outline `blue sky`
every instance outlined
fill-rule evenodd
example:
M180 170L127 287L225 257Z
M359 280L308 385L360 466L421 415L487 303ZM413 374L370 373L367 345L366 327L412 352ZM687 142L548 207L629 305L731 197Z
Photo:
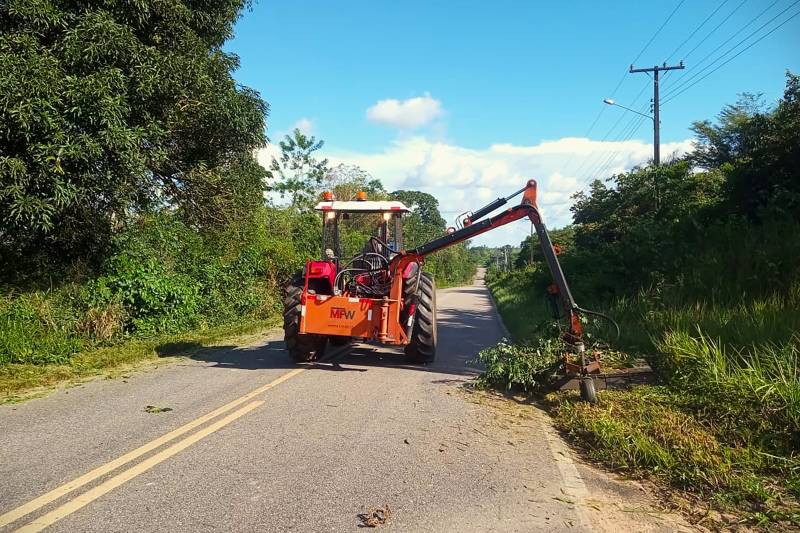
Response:
M588 180L644 162L652 150L652 128L646 118L635 132L634 114L601 103L608 96L622 104L646 111L653 87L645 74L624 74L633 59L640 66L684 59L688 70L667 75L662 84L662 154L689 149L691 121L712 117L741 91L761 92L770 103L782 94L785 69L800 73L800 15L689 89L668 102L669 92L706 67L697 79L800 10L798 0L677 0L646 2L509 2L417 2L413 1L279 2L260 0L241 18L226 49L241 56L241 68L234 74L238 81L259 91L270 104L268 134L274 141L297 124L326 141L326 153L333 161L360 165L392 188L415 187L437 195L447 218L514 189L529 176L539 179L544 213L551 227L569 223L569 196ZM524 227L491 234L481 242L517 244L529 229ZM766 22L766 26L736 48L732 47ZM646 44L674 10L674 15L646 48Z

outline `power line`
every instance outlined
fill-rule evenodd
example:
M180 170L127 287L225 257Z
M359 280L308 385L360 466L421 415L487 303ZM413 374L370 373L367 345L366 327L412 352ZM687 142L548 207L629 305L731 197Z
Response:
M642 48L630 64L635 63L641 56L669 22L678 10L685 2L687 0L680 0L661 25ZM584 137L588 138L591 133L600 119L605 110L605 105L603 105L595 117L585 134ZM609 98L613 98L626 78L628 73L626 69L614 88L608 96Z
M633 101L629 105L624 107L620 106L625 112L620 114L619 118L606 135L607 138L620 122L626 117L626 113L630 111L628 108L635 106L639 99L650 84L646 82ZM600 155L599 165L597 165L598 161L595 157L589 168L593 169L587 176L587 180L601 168L608 160L606 156ZM620 131L614 141L619 141L637 118L635 115ZM644 113L647 107L647 103L644 104L638 113Z
M730 0L723 0L667 57L667 61L671 58L693 38ZM622 152L621 148L605 156L600 165L594 168L584 181L583 186L587 183L594 177L603 176L613 164L618 155ZM625 139L621 142L626 142L636 134L644 122L645 117L635 116L622 130L624 134L619 136L618 139ZM739 4L688 53L684 57L688 56L693 52L704 42L736 12L747 0L743 0ZM663 77L662 82L672 73L668 70ZM640 110L644 112L645 106Z
M686 54L683 57L684 60L695 51L723 25L747 2L747 0L743 0L714 28L691 50Z
M629 125L626 129L628 130L620 142L624 143L630 140L641 127L645 120L645 117L635 117L629 124ZM619 148L608 157L604 165L594 173L595 179L597 179L607 172L613 164L617 156L621 154L623 150Z
M712 13L707 16L684 41L675 48L663 62L667 62L701 29L729 0L723 0Z
M624 150L621 146L618 149L608 154L604 157L601 157L601 161L600 165L594 167L593 169L581 183L581 188L589 183L593 178L604 173L616 157ZM623 143L629 141L644 121L644 117L635 115L622 129L614 141ZM642 107L642 112L646 107L646 105Z
M663 102L666 103L687 91L694 86L733 60L759 42L776 31L781 27L799 15L800 15L800 10L799 10L767 33L763 35L733 56L699 79L690 85L687 86L675 93L676 92L671 93L670 97Z
M681 86L688 83L710 67L719 60L752 36L793 6L797 4L799 0L796 1L780 13L768 21L735 45L727 50L713 61L698 72L694 70L689 78L684 80L685 75L689 74L688 71L676 81L676 85L672 92L679 90ZM702 64L719 50L757 20L776 4L779 0L773 0L775 1L740 28L708 54L695 64L695 69L699 68ZM665 97L671 96L668 92Z
M693 53L717 31L721 27L748 1L746 0L742 0L727 16L701 39L690 51L683 55L682 60L685 60ZM696 29L698 29L703 26L728 0L726 0ZM670 57L676 53L689 39L685 40L670 56ZM663 81L665 81L673 74L670 70L664 76ZM687 71L685 71L679 76L678 81L679 81L687 75ZM776 3L779 0L775 0Z
M597 163L597 158L603 156L591 155L584 159L580 166L575 170L574 174L579 174L591 160L589 167L591 169L593 165ZM606 133L602 138L600 142L605 142L611 134L625 117L625 113L621 113L617 120ZM644 92L649 86L649 82L644 84L642 88L628 107L634 107Z
M672 18L685 1L686 0L681 0L676 6L667 18L658 29L651 38L634 59L631 63L636 63L641 56L644 52L659 34L662 30Z

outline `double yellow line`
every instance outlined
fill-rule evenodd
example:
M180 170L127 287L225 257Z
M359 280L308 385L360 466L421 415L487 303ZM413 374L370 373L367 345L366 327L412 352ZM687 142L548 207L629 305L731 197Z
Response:
M74 479L0 516L0 528L13 523L77 489L162 446L247 402L255 397L305 371L308 367L295 369L264 385L188 423ZM38 532L85 506L121 485L171 457L207 436L215 432L263 404L265 401L252 401L210 425L194 433L74 498L18 529L21 532Z

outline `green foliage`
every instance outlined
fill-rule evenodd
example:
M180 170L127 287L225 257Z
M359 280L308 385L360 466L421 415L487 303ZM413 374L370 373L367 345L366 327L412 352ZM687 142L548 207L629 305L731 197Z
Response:
M252 159L252 150L265 142L264 129L267 106L254 91L237 85L231 75L239 60L221 49L245 3L241 0L189 4L176 0L147 5L114 0L101 3L10 0L0 7L0 142L0 254L6 259L0 268L2 279L20 281L38 272L60 275L63 268L77 261L94 265L106 256L112 234L136 214L167 205L177 208L190 224L214 226L226 223L260 202L264 172Z
M38 293L20 297L0 297L0 363L62 363L68 361L72 355L80 350L83 345L80 339L69 333L75 326L75 320L71 314L69 305L64 302L53 302L44 295Z
M527 265L542 264L545 260L538 235L535 232L532 237L528 237L522 241L521 247L514 260L514 268L521 268ZM548 230L552 244L560 249L562 253L568 253L574 251L575 245L575 228L572 226L567 226L563 228Z
M501 342L493 347L482 350L478 355L475 362L482 364L485 370L476 381L478 385L509 389L518 389L528 393L543 391L547 388L560 363L563 347L560 341L549 339L541 339L535 344L525 344L517 345Z
M750 219L760 219L778 214L800 219L800 124L800 77L788 72L784 95L775 108L764 112L751 95L747 95L736 105L726 107L720 115L716 125L705 122L696 123L694 127L698 137L698 150L692 160L701 166L727 168L728 178L725 188L724 208L729 212L742 213Z
M757 98L749 96L722 111L716 123L696 122L697 150L687 158L656 168L640 168L592 183L589 190L576 196L573 225L564 233L575 235L559 259L576 300L584 307L604 310L619 321L623 335L616 346L629 353L642 354L661 377L665 386L624 392L601 392L599 407L576 403L573 398L554 398L556 419L600 460L612 466L653 474L676 486L712 495L716 502L752 513L756 520L798 522L798 450L800 446L800 340L796 334L800 329L800 174L800 81L789 73L784 97L772 110L764 110ZM537 257L531 266L529 246L516 260L517 270L508 273L492 272L488 281L508 326L518 340L534 340L542 335L537 326L548 316L542 303L550 273Z
M410 241L416 245L423 243L422 239L430 240L430 239L441 235L445 228L446 222L439 212L439 204L437 199L431 195L420 191L410 190L398 190L391 193L391 198L403 202L406 206L413 210L412 220L416 222L417 226L411 230Z
M260 208L249 218L212 232L202 233L186 224L179 216L166 212L141 218L138 224L119 233L112 242L113 251L101 268L101 275L83 284L68 284L52 290L4 297L0 302L0 363L29 363L42 364L67 362L80 350L121 340L127 336L145 337L274 316L280 306L280 292L286 280L299 270L312 253L316 253L319 241L318 216L298 214L282 209ZM294 240L285 239L283 235L296 235Z
M143 333L170 332L184 330L196 325L198 317L199 296L199 285L188 276L168 271L153 259L141 264L125 256L117 258L109 274L100 278L90 290L119 300L128 311L130 322L127 326L132 331Z
M800 339L795 337L785 344L757 344L742 348L737 348L699 333L692 335L685 331L672 331L664 334L657 347L664 360L660 363L672 385L701 397L705 411L713 413L717 426L728 442L747 444L758 443L766 450L774 454L785 455L800 448L800 370L798 358L800 350Z
M486 280L505 324L515 341L520 342L537 342L537 338L543 332L543 326L551 320L551 312L544 298L545 286L539 286L539 282L547 283L548 278L542 271L542 265L531 266L505 273L490 271Z

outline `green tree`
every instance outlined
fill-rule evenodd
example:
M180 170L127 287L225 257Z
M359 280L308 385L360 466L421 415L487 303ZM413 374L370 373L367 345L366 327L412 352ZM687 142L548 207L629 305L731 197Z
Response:
M533 263L545 261L538 235L534 232L533 237L529 236L524 239L520 245L520 249L514 260L514 264L515 268L520 268ZM560 248L562 253L568 253L574 249L575 229L572 225L567 227L548 230L552 243Z
M408 207L413 210L414 215L420 224L428 228L436 228L437 231L444 231L447 222L442 218L438 208L438 200L430 194L414 190L398 190L391 193L391 197L402 202Z
M778 214L800 221L800 77L787 72L786 86L783 97L771 112L753 115L742 127L748 149L727 172L729 176L725 187L729 212L742 213L753 219L769 218Z
M725 190L727 213L737 213L746 215L751 219L763 218L764 210L784 213L795 218L800 218L800 138L800 76L787 72L786 86L783 97L773 109L765 110L758 96L744 94L736 104L726 106L718 116L715 123L708 121L697 122L692 126L697 136L695 152L690 158L693 163L708 169L718 168L727 175Z
M132 3L124 0L86 1L9 0L0 4L0 179L0 255L18 265L33 257L53 259L52 263L99 258L111 235L139 212L161 207L176 207L196 225L219 223L259 201L264 174L252 158L252 150L264 144L267 105L254 90L237 85L230 74L238 65L238 58L221 50L247 0L204 2L172 0Z
M754 143L758 137L755 131L763 118L764 105L762 94L742 93L735 104L726 105L717 117L717 123L706 120L694 122L692 128L696 136L694 144L695 149L690 158L697 165L703 168L717 168L724 164L746 156L754 147Z
M273 158L268 175L270 182L268 189L280 193L282 198L289 197L294 208L306 209L311 206L319 193L324 178L329 171L327 159L318 160L314 154L324 146L324 141L302 133L299 129L295 129L291 135L286 135L279 145L281 152L279 158Z

